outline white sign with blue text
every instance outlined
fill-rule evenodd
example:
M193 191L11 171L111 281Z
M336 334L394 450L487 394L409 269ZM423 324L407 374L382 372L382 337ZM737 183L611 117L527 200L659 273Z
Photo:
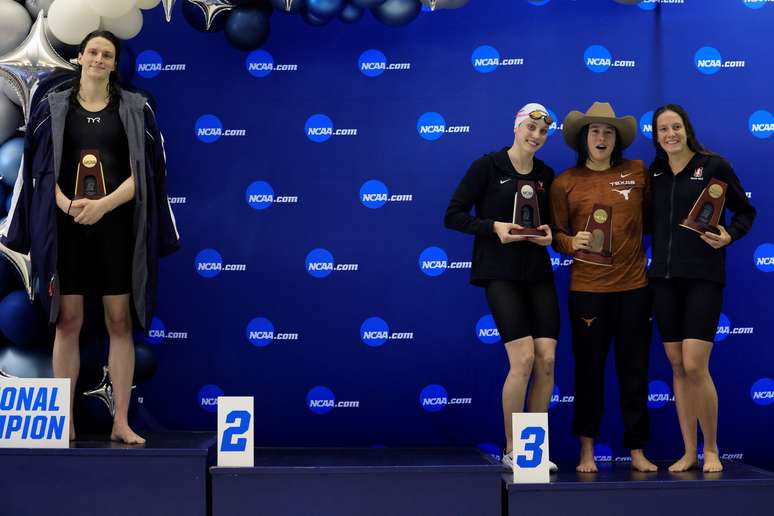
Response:
M513 433L513 463L514 483L548 483L550 474L549 466L548 413L514 413L512 417Z
M11 378L0 377L0 448L69 448L70 412L70 379Z
M242 397L220 396L218 400L218 422L217 426L218 444L218 453L217 466L222 467L254 467L254 428L253 424L254 412L254 397Z

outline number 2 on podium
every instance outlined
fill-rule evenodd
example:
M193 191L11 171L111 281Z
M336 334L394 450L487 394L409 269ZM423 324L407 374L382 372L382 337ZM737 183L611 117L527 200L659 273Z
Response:
M246 450L247 439L244 437L237 438L237 436L245 434L249 428L251 415L248 411L240 410L235 410L227 413L225 422L230 425L236 423L236 426L231 426L224 431L221 446L221 451L228 452L240 452Z

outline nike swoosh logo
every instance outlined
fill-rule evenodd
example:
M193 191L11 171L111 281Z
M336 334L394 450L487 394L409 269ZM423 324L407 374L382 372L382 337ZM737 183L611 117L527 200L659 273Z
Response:
M634 173L632 172L628 172L630 173L624 174L623 171L620 175L621 178L623 178L627 177L632 174Z
M507 178L509 179L501 180L500 179L500 184L503 184L511 180L513 178Z
M663 172L658 172L660 173L654 173L653 176L656 177L657 177L663 174Z

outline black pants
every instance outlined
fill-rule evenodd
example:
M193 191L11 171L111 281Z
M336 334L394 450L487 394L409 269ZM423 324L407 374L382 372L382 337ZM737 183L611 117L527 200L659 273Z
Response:
M629 291L608 293L570 292L569 306L573 340L573 352L575 360L575 390L573 432L579 436L594 438L599 436L604 404L604 376L606 359L612 340L615 349L614 356L620 391L621 409L624 426L623 446L632 449L644 448L650 437L650 426L647 405L649 351L652 331L651 314L651 294L646 287Z

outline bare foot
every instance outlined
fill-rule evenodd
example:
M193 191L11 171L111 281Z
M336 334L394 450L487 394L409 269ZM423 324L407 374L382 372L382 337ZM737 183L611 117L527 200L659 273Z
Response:
M669 467L669 472L683 472L698 468L698 458L695 452L691 454L687 453L685 455Z
M720 472L724 469L721 462L717 451L710 451L704 450L704 459L703 472L708 473Z
M576 467L576 472L587 473L597 473L598 469L593 457L589 459L584 459L583 456Z
M647 459L642 450L634 449L631 452L632 464L632 468L637 471L644 472L656 472L658 469L658 467Z
M587 473L596 473L598 470L594 457L594 442L592 438L586 437L580 437L581 448L579 462L576 468L576 472Z
M113 441L122 442L126 444L145 444L145 439L136 434L129 426L118 426L114 425L111 434L111 440Z

